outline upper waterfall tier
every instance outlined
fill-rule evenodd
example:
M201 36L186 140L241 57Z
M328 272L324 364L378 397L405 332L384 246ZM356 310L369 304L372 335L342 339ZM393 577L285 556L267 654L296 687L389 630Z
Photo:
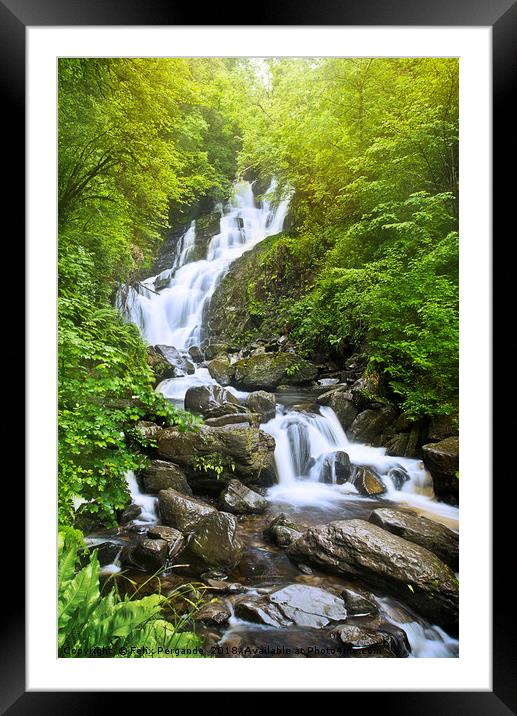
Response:
M195 221L178 243L174 262L170 268L143 281L140 288L122 287L117 294L116 304L128 321L137 324L145 340L151 345L160 344L172 345L179 349L186 349L201 342L203 335L204 314L215 289L233 261L262 240L281 231L288 209L288 200L284 200L275 207L267 199L259 203L255 200L252 185L246 181L236 184L233 196L221 214L219 233L212 237L208 245L206 258L196 261L190 261L195 243ZM275 189L275 183L273 179L266 196Z

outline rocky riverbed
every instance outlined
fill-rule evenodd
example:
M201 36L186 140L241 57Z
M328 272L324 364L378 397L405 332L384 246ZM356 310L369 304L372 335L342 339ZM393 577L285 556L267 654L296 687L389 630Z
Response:
M132 501L121 515L119 530L90 535L90 543L97 546L105 579L116 579L121 591L158 592L175 597L171 621L184 613L187 625L202 635L207 652L221 658L418 657L455 657L458 652L458 436L450 420L410 420L383 394L376 376L367 373L365 355L351 354L341 365L301 356L286 334L251 341L229 338L223 327L241 316L236 268L261 241L281 229L287 206L256 205L250 185L242 185L231 204L198 232L194 222L172 247L172 256L161 260L158 275L145 280L117 303L128 319L136 323L149 343L148 362L156 377L156 389L176 405L203 417L200 428L185 432L143 421L136 427L153 447L148 449L149 466L138 475L127 474Z

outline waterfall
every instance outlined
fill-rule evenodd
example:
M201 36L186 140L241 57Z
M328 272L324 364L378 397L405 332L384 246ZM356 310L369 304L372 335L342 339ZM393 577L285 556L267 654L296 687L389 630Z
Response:
M386 455L386 449L374 447L349 440L334 411L329 406L319 406L319 414L302 412L279 407L274 418L260 427L275 438L275 460L278 483L270 492L271 499L293 504L326 507L344 498L351 499L357 492L351 481L337 485L336 464L343 452L347 454L353 469L366 465L380 478L386 488L383 497L389 500L405 503L430 514L437 519L453 526L457 526L458 508L434 501L430 475L420 460Z
M143 337L150 345L163 344L185 350L200 343L202 339L204 313L216 288L233 261L266 237L281 232L288 207L287 198L274 208L266 198L277 186L273 180L261 205L256 205L251 183L245 182L238 183L229 204L223 208L220 222L219 233L210 240L205 258L191 262L196 238L194 221L179 242L172 266L156 276L149 277L138 287L120 287L115 303L127 320L134 323L139 327Z

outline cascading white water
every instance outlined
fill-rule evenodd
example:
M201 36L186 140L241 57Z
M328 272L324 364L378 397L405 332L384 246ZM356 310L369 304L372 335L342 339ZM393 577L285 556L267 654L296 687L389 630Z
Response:
M141 510L139 517L132 522L135 524L152 524L158 522L157 507L157 497L152 495L146 494L141 491L135 474L132 470L126 473L126 479L133 503L139 506Z
M353 466L370 466L380 475L387 489L384 498L397 504L406 503L420 512L457 529L458 509L433 500L431 479L420 460L387 456L385 449L352 442L347 437L334 411L322 405L317 413L289 410L279 404L276 417L260 426L276 440L275 456L278 484L268 490L268 500L289 505L306 513L315 507L337 511L354 501L364 501L352 483L336 484L336 453L346 452ZM281 231L288 207L287 199L274 208L266 201L257 207L250 183L243 182L238 185L231 201L221 212L220 232L211 239L204 259L192 261L196 247L195 221L179 241L171 267L142 282L138 288L122 287L117 296L116 304L127 320L137 324L149 345L164 344L184 352L202 340L204 313L215 290L233 261L262 240ZM411 643L413 656L457 656L457 642L437 627L417 622L400 623ZM217 384L206 368L196 367L195 373L163 381L156 389L181 406L189 386ZM156 497L141 493L134 473L128 473L127 478L133 501L143 509L136 524L156 522ZM395 485L392 470L402 469L407 479L403 484ZM245 400L247 394L228 387L241 399ZM274 189L274 181L268 192Z
M307 413L279 408L276 417L261 426L263 430L272 435L276 440L275 456L278 484L270 490L270 498L277 501L300 505L325 505L335 500L357 492L349 482L340 485L336 485L336 455L344 451L350 459L352 466L369 466L379 474L386 487L385 499L409 504L422 511L432 513L433 517L457 528L458 509L452 506L437 502L433 499L432 482L421 460L386 455L386 448L376 448L349 440L334 411L329 406L319 406L320 414ZM394 478L397 470L401 470L405 481L402 485L395 483Z
M220 222L220 232L210 240L205 260L191 261L195 245L195 221L181 239L176 250L176 256L171 268L142 282L139 288L124 287L118 292L116 304L127 320L139 326L143 336L150 345L163 344L185 350L201 342L203 323L203 314L217 286L233 261L266 237L280 232L288 209L287 198L275 208L265 199L260 206L256 205L251 184L247 182L240 182L237 186L229 205L223 210ZM275 188L274 180L267 191L266 198ZM168 279L168 285L155 293L156 286L162 286Z

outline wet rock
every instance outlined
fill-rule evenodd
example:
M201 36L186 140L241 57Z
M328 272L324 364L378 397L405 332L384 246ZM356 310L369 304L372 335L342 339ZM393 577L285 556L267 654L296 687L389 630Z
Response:
M163 431L158 442L158 452L161 457L172 460L185 469L190 483L190 477L199 477L199 466L206 460L218 459L222 465L233 469L233 476L239 478L245 483L271 484L275 474L274 461L275 442L273 437L255 427L229 426L221 427L202 426L198 431L181 432L173 428L168 428Z
M227 604L223 601L219 599L214 599L201 607L201 609L194 615L194 621L199 622L218 625L227 623L231 615L231 612Z
M221 510L237 514L260 514L266 510L268 503L266 499L244 485L235 479L230 481L220 495L219 506Z
M246 390L272 390L281 384L302 384L309 383L317 377L317 367L293 353L261 353L239 361L235 362L235 371L234 384L239 388Z
M353 479L353 483L359 493L365 496L374 496L382 494L386 492L386 487L380 478L370 469L366 467L358 467Z
M408 446L409 437L410 437L408 433L396 433L387 440L385 444L386 450L386 454L390 456L401 456L399 457L407 456Z
M161 490L159 496L159 509L162 521L166 526L173 527L184 533L192 532L196 526L203 518L212 513L216 512L215 508L194 498L187 496L173 489Z
M193 568L200 574L207 569L218 569L228 572L234 569L239 562L243 551L243 546L237 534L237 518L229 513L213 511L200 519L195 526L183 555Z
M352 466L348 454L342 451L337 451L320 457L320 481L325 483L334 484L342 484L349 481L352 475Z
M188 483L184 474L178 466L171 462L160 460L152 460L150 466L141 473L141 481L144 492L156 494L162 490L169 489L173 489L187 495L192 495L192 491Z
M207 386L197 386L191 387L186 391L185 398L185 409L194 412L204 415L213 408L219 407L226 403L240 405L239 401L233 394L221 387L216 385L211 385Z
M246 579L268 579L278 575L278 564L271 552L266 549L252 547L248 547L244 553L238 567L239 575Z
M153 347L149 346L147 349L147 363L155 375L155 385L166 379L175 377L176 371L174 367Z
M224 417L230 415L238 415L242 416L246 410L246 408L240 404L224 402L220 405L212 408L204 413L205 425L207 420L211 420L215 418Z
M373 615L378 613L378 608L375 602L350 589L344 589L341 595L344 601L348 613L352 616L366 616Z
M203 346L204 353L206 360L210 361L218 356L221 356L229 352L229 347L227 343L217 342L213 342Z
M263 624L275 627L283 627L291 625L293 623L290 619L286 618L278 607L270 603L267 597L248 596L235 603L235 615L239 618L249 622Z
M135 429L141 434L144 439L149 441L153 441L157 440L160 436L163 429L158 425L152 422L148 421L144 421L140 420L135 425Z
M392 468L388 471L388 477L390 477L394 485L395 489L400 491L403 487L406 482L411 478L408 473L403 467L400 466Z
M327 625L332 621L338 621L346 619L347 613L342 599L317 587L300 584L292 584L269 595L269 601L278 606L284 615L299 626L306 626L316 628L321 628Z
M174 377L180 377L186 374L192 374L195 372L195 368L193 364L186 356L182 354L174 347L161 344L154 346L155 350L162 355L165 359L174 369L175 373Z
M298 564L297 566L300 571L303 574L307 575L311 575L313 574L313 570L307 565L303 564Z
M436 443L431 443L424 445L422 449L424 462L432 477L434 490L436 496L453 503L457 504L459 495L459 480L458 476L459 464L459 437L453 436Z
M353 440L370 444L374 444L377 437L383 433L390 426L392 426L397 416L396 410L391 405L377 410L367 409L357 415L350 428L350 435Z
M332 636L351 649L355 652L368 651L373 655L377 656L388 655L399 658L408 656L410 652L410 648L405 634L402 629L398 629L398 634L390 632L378 631L371 630L362 626L352 625L339 625L330 632Z
M261 390L250 393L247 404L249 410L260 415L261 417L261 422L267 422L276 416L276 399L274 394Z
M203 353L199 347L197 346L191 346L188 350L188 352L191 358L194 363L201 363L204 359Z
M233 414L227 414L217 417L205 418L205 425L216 427L220 427L228 425L242 425L249 426L254 423L254 418L252 413L235 413Z
M435 555L419 545L414 544L364 520L352 519L309 528L287 550L289 556L296 562L308 562L339 573L359 578L366 583L379 587L396 596L434 623L441 625L444 629L456 631L458 627L458 581L450 568Z
M148 529L147 535L149 539L156 539L163 540L167 543L168 549L168 559L170 560L180 553L185 545L185 538L181 532L174 528L161 525L156 525Z
M229 358L226 356L218 356L207 363L207 368L212 378L218 382L222 386L229 386L232 380L235 372L234 366L230 364Z
M286 548L295 540L299 537L301 533L294 529L281 525L270 528L269 532L272 542L281 548Z
M108 564L112 564L119 554L121 550L121 544L116 543L112 542L103 542L103 543L96 545L94 549L97 551L97 557L100 565L104 566Z
M348 430L352 424L357 415L357 409L352 400L352 394L344 389L338 389L329 391L318 396L317 401L320 405L326 405L334 410L344 430Z
M441 524L411 512L386 508L381 508L373 511L369 518L370 522L402 538L426 548L435 554L456 572L459 564L459 535Z
M214 579L210 578L206 578L207 591L224 594L239 594L245 592L246 588L242 585L237 582L228 582L221 580Z
M301 531L300 527L290 520L285 513L278 513L269 523L264 532L264 536L270 539L273 543L282 548L285 548L301 535Z
M368 408L370 408L381 400L378 395L380 384L380 377L377 375L373 375L365 376L363 375L353 382L349 389L354 404L359 412L363 411Z
M134 547L131 553L131 562L142 569L152 572L164 567L168 556L168 543L162 539L153 539L143 538Z

